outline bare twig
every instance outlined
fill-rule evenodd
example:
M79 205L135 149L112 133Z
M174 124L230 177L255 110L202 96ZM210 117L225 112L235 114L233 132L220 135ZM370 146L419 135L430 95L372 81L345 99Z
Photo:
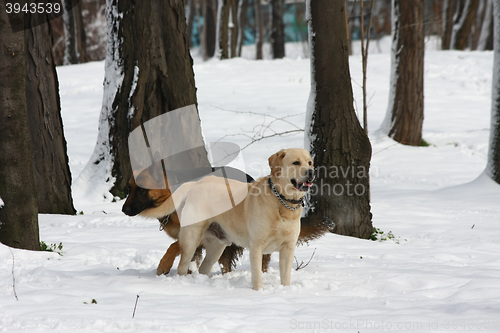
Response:
M315 248L311 256L307 262L308 263L304 263L304 261L300 261L302 262L299 264L297 258L294 256L297 266L295 269L297 271L304 268L308 266L315 254L316 248Z
M303 132L305 130L293 130L289 131L281 132L270 135L263 135L257 138L253 138L252 141L240 149L242 150L259 141L273 137L279 136L283 136L287 134L291 134L299 132Z
M137 305L139 297L139 295L137 295L134 308L132 318L136 317L135 316Z
M305 130L296 125L292 122L286 119L287 118L303 115L305 113L301 113L290 115L283 117L277 117L272 115L254 112L252 111L245 111L227 110L216 106L212 106L222 111L235 113L242 114L257 115L266 118L271 118L272 120L266 124L265 121L261 124L253 127L253 129L249 131L243 131L243 133L235 134L228 134L221 137L218 141L220 141L228 137L242 136L247 137L251 142L240 149L243 150L253 144L259 141L270 138L278 136L284 136L301 132ZM271 126L277 122L282 122L289 125L295 128L290 130L280 132L275 131ZM266 132L271 132L271 134L266 134Z
M19 300L16 292L15 281L14 269L15 267L15 259L13 251L9 248L10 251L12 256L12 281L13 292L16 299L17 300Z

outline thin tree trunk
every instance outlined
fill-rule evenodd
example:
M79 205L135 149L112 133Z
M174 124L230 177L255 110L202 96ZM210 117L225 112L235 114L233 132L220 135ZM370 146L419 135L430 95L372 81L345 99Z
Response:
M230 0L219 0L217 10L217 24L216 41L217 39L216 49L215 53L219 59L229 59L229 47L228 49L229 41L229 33L228 29L230 9Z
M32 250L39 250L38 212L35 181L32 166L32 160L28 122L26 98L26 65L24 41L24 31L13 33L6 13L6 9L3 2L0 2L0 48L2 52L0 56L0 197L5 205L0 210L0 242L8 246Z
M87 62L86 43L86 37L83 21L81 2L73 0L64 0L64 7L66 12L63 16L65 39L66 41L64 57L64 64L74 64Z
M263 22L262 7L260 1L261 0L253 0L254 2L255 13L256 31L255 43L256 45L256 59L259 60L263 59L263 47L264 31Z
M468 45L469 37L474 20L475 19L479 3L479 0L461 0L466 2L460 8L456 15L453 26L452 30L451 41L451 48L458 50L465 50Z
M216 21L217 13L217 7L214 3L214 0L202 0L203 6L203 12L204 22L202 40L202 51L204 60L210 59L214 56L216 47L216 29L217 19Z
M231 7L230 6L229 25L229 30L230 52L230 57L232 58L237 57L237 51L236 53L238 34L238 30L239 26L237 21L238 17L237 13L238 9L238 1L236 0L232 0L230 1Z
M493 0L486 0L485 9L484 19L481 23L481 27L477 44L477 50L483 51L486 50L493 50L493 25L494 27L493 18Z
M248 0L240 0L238 4L238 9L237 13L238 21L238 35L236 49L236 56L241 57L242 48L244 44L245 39L245 35L246 17L248 6Z
M491 124L489 145L488 162L486 172L489 177L493 179L496 183L500 184L500 5L498 1L494 1L494 36L494 57L492 97L491 116Z
M372 1L369 13L370 17L368 25L366 29L367 33L366 36L364 25L364 8L363 1L360 2L361 8L361 43L362 63L363 83L362 81L363 101L363 128L366 134L368 134L368 128L367 105L367 101L366 80L368 55L369 47L370 35L370 31L373 14L373 1ZM364 41L366 37L366 42Z
M273 59L280 59L285 57L285 38L284 33L283 14L284 10L283 5L283 0L277 0L271 1L272 15L272 21L271 38L273 54Z
M441 38L441 50L449 50L451 45L451 37L453 26L453 19L456 7L457 7L457 0L443 0L443 8L442 13L443 17L442 19L443 25L442 30L443 30Z
M424 11L423 0L417 0L409 2L405 0L393 0L393 22L391 78L389 105L383 128L393 139L403 144L418 146L422 144L422 130L424 115L423 75L424 63L424 26L423 17Z
M30 134L32 145L33 166L37 191L39 212L50 214L75 214L71 194L71 175L69 167L69 162L60 111L60 103L58 81L52 54L51 39L52 34L49 24L44 24L25 30L26 70L26 96Z
M305 147L310 149L317 172L316 184L311 191L310 208L306 214L328 217L336 223L336 233L363 238L368 238L372 231L370 207L369 166L371 155L371 145L358 120L353 105L353 95L348 61L347 28L344 14L346 9L344 1L318 0L308 0L309 37L311 54L311 93L309 97L306 124Z
M188 6L189 10L187 20L187 33L188 43L191 47L192 35L192 34L194 22L196 15L196 0L188 0Z

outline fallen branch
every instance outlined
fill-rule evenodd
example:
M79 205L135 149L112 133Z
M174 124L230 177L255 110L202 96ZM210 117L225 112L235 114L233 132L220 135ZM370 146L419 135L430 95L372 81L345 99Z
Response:
M139 297L139 295L137 295L134 308L132 318L136 317L135 316L137 305Z
M302 262L299 264L297 258L294 256L297 266L295 269L297 271L304 268L308 266L315 254L316 248L315 248L310 258L307 262L308 263L304 263L304 261L300 261Z
M15 267L15 259L13 251L9 248L10 251L12 256L12 281L13 292L15 297L17 301L19 300L16 292L15 281L14 269Z

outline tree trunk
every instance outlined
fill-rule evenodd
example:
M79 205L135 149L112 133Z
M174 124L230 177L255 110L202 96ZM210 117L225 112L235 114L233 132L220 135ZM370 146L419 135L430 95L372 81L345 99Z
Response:
M247 12L248 6L248 0L239 0L238 7L237 15L238 19L237 18L238 24L238 36L236 46L236 55L237 57L241 57L242 48L244 44L245 38L245 28L247 20L246 19Z
M192 42L192 32L193 30L194 22L196 15L196 0L187 0L188 6L187 28L187 35L189 46L191 46Z
M441 50L448 50L450 49L452 29L453 29L453 18L457 4L457 0L443 0L443 8L442 12L443 18L442 17L443 30L441 38Z
M62 119L61 120L58 80L52 55L51 32L49 24L44 24L25 30L26 74L26 97L33 161L33 166L37 191L39 213L56 214L75 214L71 194L71 176L67 152L66 141L64 137Z
M457 10L452 30L451 41L451 48L458 50L465 50L468 45L469 37L474 20L475 19L479 3L479 0L459 0L460 4L457 8Z
M210 59L214 56L215 52L216 44L216 16L217 8L214 4L214 0L203 0L203 13L204 21L202 41L202 51L204 60Z
M489 147L488 162L486 172L489 177L493 179L496 183L500 184L500 5L498 1L494 1L494 19L493 17L494 25L494 57L492 97L491 123Z
M348 58L347 26L345 19L345 1L307 0L311 57L311 93L309 97L306 123L305 148L311 151L317 172L316 184L311 191L310 204L307 214L327 217L336 223L336 233L363 238L368 238L372 231L370 207L369 166L371 155L371 145L358 120L353 105L353 96Z
M255 41L256 45L256 59L259 60L263 59L263 44L264 34L263 19L261 1L259 0L253 0L254 2L255 13L256 33Z
M393 0L393 22L392 53L389 104L385 120L382 127L393 139L403 144L418 146L422 144L422 130L424 115L423 75L424 71L424 43L423 0L408 1L402 0Z
M273 54L273 59L280 59L285 57L285 39L284 32L283 15L284 11L283 4L283 0L277 0L271 1L272 15L272 21L271 38Z
M85 172L91 173L83 178L96 176L112 183L111 193L124 198L127 186L132 173L127 142L129 132L149 120L166 112L197 103L192 61L188 46L186 21L183 1L152 1L108 0L106 9L108 34L108 43L105 67L104 95L101 115L98 141L91 160ZM201 137L201 130L200 133L188 133L178 140L184 141L194 137Z
M230 57L233 58L237 56L236 47L237 49L238 30L239 26L237 21L238 17L237 13L238 7L238 0L232 0L230 1L231 7L230 6L229 25L229 30L230 52Z
M38 211L36 193L36 187L33 173L26 99L26 69L24 43L24 30L13 34L3 1L0 5L0 47L2 51L0 55L0 197L5 205L0 210L0 242L8 246L32 250L39 250Z
M87 62L86 45L86 38L85 29L83 21L81 1L71 0L63 0L64 6L66 12L63 16L65 39L64 64L74 64Z
M489 50L493 50L493 25L494 27L493 18L493 0L485 0L485 11L483 20L478 28L480 31L476 49L482 51Z
M215 53L219 59L229 59L229 47L228 49L229 41L229 33L228 29L229 19L231 4L231 0L219 0L217 10L217 18L216 49Z

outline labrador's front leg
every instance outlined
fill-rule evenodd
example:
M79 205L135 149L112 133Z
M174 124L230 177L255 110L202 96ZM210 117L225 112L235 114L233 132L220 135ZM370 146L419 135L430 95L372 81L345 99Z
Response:
M279 253L280 277L282 285L286 286L290 285L291 276L291 272L293 263L295 244L284 244L280 250Z
M252 247L250 250L250 256L251 274L252 286L254 290L258 290L262 288L262 249L258 247Z

